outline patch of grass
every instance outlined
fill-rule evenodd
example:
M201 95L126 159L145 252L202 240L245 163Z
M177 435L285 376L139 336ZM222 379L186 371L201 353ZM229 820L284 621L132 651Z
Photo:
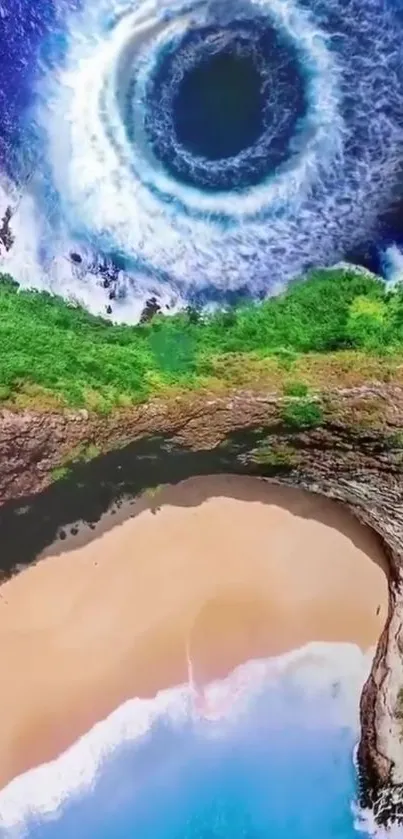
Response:
M358 400L350 405L351 416L353 423L357 428L364 431L381 428L383 424L385 407L383 400L375 396L362 400Z
M69 477L71 473L71 468L67 466L60 466L55 468L51 471L51 475L52 481L57 482L57 481L65 479Z
M388 435L387 442L391 449L395 449L399 450L403 449L403 428L402 430L396 431Z
M98 457L102 452L101 448L93 443L83 442L71 449L64 457L60 465L54 471L58 472L59 471L64 472L64 470L71 471L74 465L82 463L87 463Z
M403 383L403 355L397 351L389 356L370 353L357 349L349 349L324 354L316 353L308 353L300 356L295 366L294 375L300 377L311 387L322 389L343 387L354 387L362 384L391 382Z
M320 380L326 388L333 381L355 381L367 375L386 381L403 376L403 289L399 285L392 294L381 279L351 270L335 269L331 271L316 271L290 284L284 293L261 302L243 302L229 310L196 317L188 310L170 317L157 316L150 322L136 326L115 325L49 293L22 290L8 277L0 277L0 401L21 409L58 410L83 407L105 415L118 408L126 408L155 396L163 397L196 389L218 389L238 386L288 388L288 396L303 397L301 378L308 388ZM296 384L287 383L291 370Z
M94 444L90 444L86 447L81 459L87 462L96 458L101 454L101 449Z
M283 387L283 391L284 395L292 397L303 397L307 396L309 388L305 383L298 381L290 381L285 383Z
M98 457L101 453L101 449L96 445L92 443L82 443L70 452L66 461L70 463L85 462L89 462L94 459Z
M253 454L253 459L256 463L273 467L287 467L291 468L295 466L297 462L296 452L292 447L286 444L280 444L277 442L273 442L265 441Z
M92 443L82 443L71 449L60 464L51 471L51 476L53 481L65 479L70 475L75 465L82 463L87 463L99 456L102 453L100 448L96 445Z
M284 405L281 412L281 417L284 424L299 429L319 427L323 422L323 411L320 405L316 402L306 399L302 400L290 402Z
M280 347L282 348L272 350L272 355L277 359L279 367L284 371L288 372L293 369L295 363L298 357L297 353L291 349Z
M12 390L10 386L4 385L0 385L0 403L5 402L11 398L12 394Z

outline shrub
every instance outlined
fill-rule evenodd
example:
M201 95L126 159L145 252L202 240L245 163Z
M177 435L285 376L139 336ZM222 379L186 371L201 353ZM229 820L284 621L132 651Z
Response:
M323 412L321 406L315 402L306 400L291 402L284 406L282 412L282 420L287 425L298 428L313 428L319 426L323 421Z
M283 389L284 395L292 397L305 397L308 393L308 387L305 383L296 381L285 382Z
M352 302L349 309L349 314L347 324L347 333L355 346L370 349L380 349L387 346L391 341L391 324L387 303L382 300L376 300L362 296L357 296Z
M54 482L65 479L69 477L71 473L71 468L67 466L61 466L54 468L51 472L51 477Z
M7 401L12 395L12 391L10 386L4 385L0 385L0 402L5 401Z

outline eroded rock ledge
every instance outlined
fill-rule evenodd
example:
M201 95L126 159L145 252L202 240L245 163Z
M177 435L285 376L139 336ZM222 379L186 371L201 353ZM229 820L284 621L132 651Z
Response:
M362 736L358 751L361 805L374 808L376 821L385 825L390 819L403 819L403 389L392 385L375 385L316 394L309 402L320 406L320 412L299 413L300 421L292 421L292 412L285 410L293 401L275 394L242 391L223 396L211 394L182 396L170 401L154 401L103 419L83 411L75 413L0 413L0 569L7 576L28 563L64 529L80 518L94 524L113 502L128 494L134 495L163 483L173 483L196 474L229 473L250 474L329 496L347 505L357 518L373 529L382 541L389 564L389 615L361 701ZM359 598L359 579L354 583Z

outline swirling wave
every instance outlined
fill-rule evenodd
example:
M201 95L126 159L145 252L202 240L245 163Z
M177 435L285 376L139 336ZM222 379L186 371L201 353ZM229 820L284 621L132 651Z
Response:
M380 218L403 194L403 22L392 0L184 0L83 0L79 7L63 16L64 58L46 64L37 88L35 141L45 161L35 195L49 221L49 207L69 237L105 254L114 253L129 274L159 278L185 296L217 290L224 292L248 288L256 295L265 294L314 265L329 265L341 259L375 235ZM191 74L223 54L245 62L259 80L259 99L248 117L243 145L234 137L227 153L204 152L205 139L187 120ZM210 145L216 141L210 125Z

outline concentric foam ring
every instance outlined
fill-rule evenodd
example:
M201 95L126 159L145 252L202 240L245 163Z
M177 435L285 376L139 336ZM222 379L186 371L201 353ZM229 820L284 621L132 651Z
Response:
M165 49L157 67L157 75L150 74L147 97L143 105L146 130L153 150L172 177L202 190L210 189L215 193L226 190L246 190L271 176L290 155L290 143L306 115L305 88L295 49L291 43L282 43L280 36L268 19L258 17L257 21L238 20L223 27L212 26L190 31L174 49Z
M134 268L139 259L155 272L165 272L184 289L207 286L235 288L251 284L252 290L262 292L315 264L341 259L358 238L367 236L380 211L390 200L401 173L398 151L403 142L403 126L399 116L402 99L402 50L392 9L385 11L385 0L351 0L347 11L342 0L330 0L326 7L318 0L251 0L237 4L216 1L179 3L159 0L84 0L84 10L68 19L68 48L65 64L42 89L46 105L41 114L52 165L52 178L63 214L72 229L101 249L119 251ZM286 162L263 175L260 181L243 189L208 190L180 181L157 156L146 127L150 118L150 81L157 76L162 55L179 51L189 33L208 27L224 28L235 21L267 21L298 58L308 109L294 132ZM130 99L130 131L124 116Z

